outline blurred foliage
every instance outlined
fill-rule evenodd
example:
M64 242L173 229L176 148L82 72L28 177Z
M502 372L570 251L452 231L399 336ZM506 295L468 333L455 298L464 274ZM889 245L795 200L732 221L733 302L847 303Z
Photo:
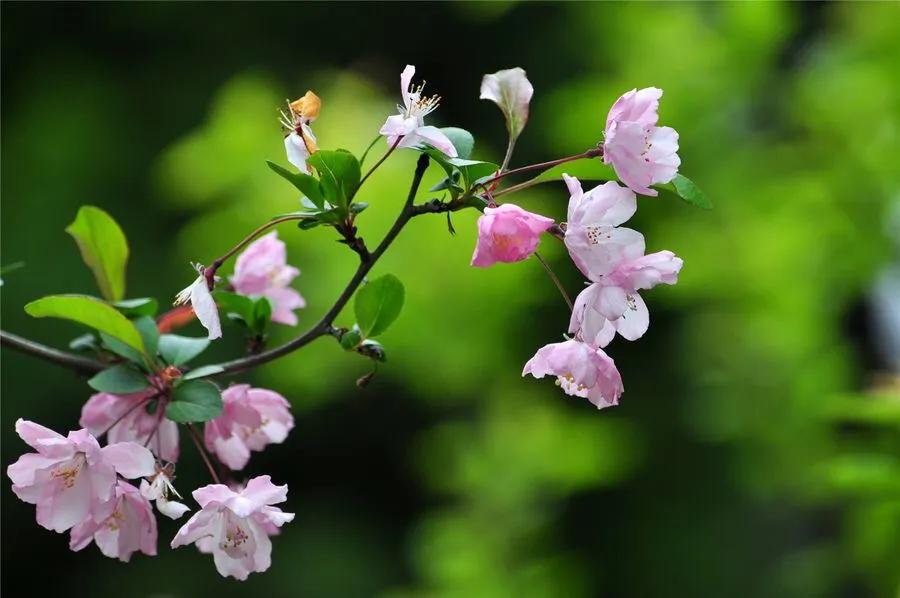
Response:
M248 470L291 484L288 508L299 516L275 542L273 568L241 584L219 580L208 556L164 547L176 524L161 522L160 557L122 565L102 558L93 547L73 557L63 539L35 527L31 510L3 487L3 588L16 595L32 562L50 563L57 575L44 584L81 588L85 595L145 595L474 596L797 596L894 595L900 586L900 392L894 371L879 382L864 312L871 281L897 256L883 223L900 190L900 45L898 4L451 3L426 5L215 5L3 6L2 264L23 260L27 266L4 277L3 327L62 347L76 327L24 317L21 305L46 293L95 291L65 228L83 203L101 205L121 223L131 246L128 294L167 300L194 277L188 261L208 261L269 216L298 209L298 193L266 167L265 160L286 164L276 119L282 101L313 88L324 103L314 128L321 147L362 153L398 99L399 71L409 61L445 100L433 123L467 128L477 136L474 158L497 161L505 148L503 121L492 104L477 101L480 74L520 64L537 88L514 165L573 153L597 143L608 106L625 90L652 84L665 89L660 121L679 130L684 172L704 189L716 207L709 213L672 200L642 199L633 225L647 235L648 250L671 249L686 260L680 283L647 296L654 320L645 339L610 346L627 385L621 407L597 413L588 403L564 397L552 384L519 378L520 367L538 346L559 338L569 318L537 262L481 270L468 267L477 213L453 214L454 237L442 216L420 218L406 229L372 275L396 274L407 288L403 313L382 337L389 357L365 392L352 384L371 364L327 339L253 373L253 383L276 389L292 401L299 423L286 444L255 457ZM89 388L72 377L4 349L2 447L6 465L25 448L10 430L19 415L62 430L73 427ZM302 275L294 282L310 306L299 314L301 330L327 309L355 267L356 257L322 227L306 231L284 224L279 231ZM405 197L416 155L399 151L365 184L360 229L370 246L385 233ZM562 219L567 199L562 185L546 185L514 199L528 208ZM582 283L559 244L546 240L540 249L572 291ZM179 467L181 491L205 482L198 458L188 453ZM234 325L205 359L233 356L244 348ZM410 31L426 32L432 43L410 49ZM269 342L281 343L298 332L280 325ZM449 39L478 40L448 54ZM423 190L444 176L432 165ZM337 321L352 326L352 306ZM409 31L396 31L398 11Z

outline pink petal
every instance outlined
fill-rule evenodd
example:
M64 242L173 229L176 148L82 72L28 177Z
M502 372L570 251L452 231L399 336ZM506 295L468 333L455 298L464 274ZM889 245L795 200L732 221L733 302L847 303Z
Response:
M103 447L102 451L104 461L110 465L122 476L129 479L152 475L155 471L155 460L150 450L133 442L122 442Z

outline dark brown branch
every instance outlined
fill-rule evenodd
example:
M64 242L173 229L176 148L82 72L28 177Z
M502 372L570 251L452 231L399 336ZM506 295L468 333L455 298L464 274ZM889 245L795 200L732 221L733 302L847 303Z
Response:
M0 344L24 353L74 370L84 374L94 373L106 368L107 365L95 360L68 353L16 335L5 331L0 330Z

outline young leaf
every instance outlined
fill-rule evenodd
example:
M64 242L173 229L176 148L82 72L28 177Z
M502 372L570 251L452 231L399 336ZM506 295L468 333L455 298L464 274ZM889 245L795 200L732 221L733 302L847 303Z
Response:
M357 321L361 332L364 337L372 337L383 333L398 316L404 303L405 291L403 284L393 274L388 274L371 281L357 292L354 305Z
M208 365L196 368L189 371L182 376L181 380L189 380L211 376L224 371L222 367L214 365Z
M125 343L103 332L100 332L101 346L108 351L126 359L142 368L147 368L147 361L143 354Z
M142 316L131 321L138 330L142 338L147 355L155 358L160 334L155 320L149 316Z
M293 185L319 209L324 209L324 198L319 181L308 174L290 171L268 160L267 165L275 172L281 176Z
M691 180L681 174L677 174L671 182L661 185L656 185L658 188L672 192L685 201L700 208L709 210L713 208L711 201L708 198Z
M179 423L202 422L213 419L222 413L223 406L221 395L217 387L210 382L201 380L189 380L173 388L173 400L167 405L165 415L170 419Z
M152 298L137 298L135 299L130 299L114 302L113 305L115 307L127 317L133 318L141 316L155 316L158 309L158 303L156 299Z
M253 299L249 297L226 291L215 291L213 295L220 310L233 320L235 316L249 328L252 326L254 319L254 311L255 307Z
M125 236L118 224L108 213L94 206L81 206L74 221L65 229L75 240L80 250L83 259L93 273L103 297L111 301L118 301L124 297L126 264L128 259L129 251Z
M480 99L487 99L496 103L503 113L505 118L509 135L513 142L519 136L527 121L529 113L529 106L534 90L523 69L517 68L501 70L495 73L484 75L480 90Z
M210 342L207 338L194 338L171 334L164 334L159 337L158 349L160 354L167 363L177 366L188 362L199 355L209 346Z
M464 129L453 127L445 127L440 129L450 140L456 149L458 158L463 159L468 159L473 151L475 142L471 133Z
M96 298L84 295L53 295L44 297L26 304L25 312L34 317L54 317L74 321L103 332L121 341L141 353L145 353L144 343L138 330L134 324L112 306Z
M272 315L272 306L270 301L265 297L260 297L254 302L253 313L253 318L250 324L251 330L256 334L264 334Z
M104 370L88 380L88 385L97 391L120 395L135 393L142 391L150 387L150 384L145 376L128 365L120 364Z
M344 209L347 208L359 184L361 177L360 165L355 156L346 150L320 150L316 152L309 158L308 163L318 172L326 200L331 203Z

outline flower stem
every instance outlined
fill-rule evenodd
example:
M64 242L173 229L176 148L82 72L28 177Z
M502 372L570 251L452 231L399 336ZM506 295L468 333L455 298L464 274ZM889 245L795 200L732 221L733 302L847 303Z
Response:
M355 191L357 191L361 188L363 184L375 171L393 152L397 147L404 136L399 136L395 142L391 145L387 151L367 172L362 178Z
M482 185L487 186L505 177L535 170L544 170L560 164L587 158L602 156L603 152L602 147L595 147L579 154L565 157L545 162L533 164L501 172L489 179L483 182Z
M570 311L573 310L573 303L567 292L559 279L549 265L539 253L535 251L534 255L541 264L548 275L561 294L567 305Z
M203 446L198 433L196 429L192 423L187 423L186 426L189 431L189 435L193 441L195 446L200 454L214 482L220 485L221 481L215 470L209 456Z

